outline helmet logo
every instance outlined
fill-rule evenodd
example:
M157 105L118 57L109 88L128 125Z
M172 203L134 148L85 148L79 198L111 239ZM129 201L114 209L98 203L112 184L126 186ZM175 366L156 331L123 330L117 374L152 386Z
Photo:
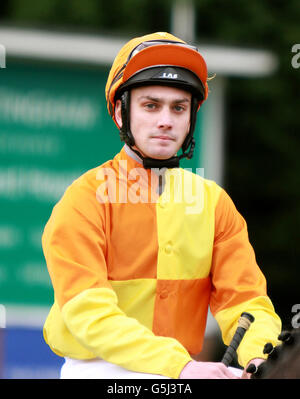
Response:
M172 74L174 73L169 73L165 72L159 77L164 78L172 79L176 79L178 78L178 74L176 73Z
M177 69L170 67L166 67L168 68L163 68L163 70L160 70L159 74L153 77L155 77L161 79L174 79L174 80L179 78L179 74Z

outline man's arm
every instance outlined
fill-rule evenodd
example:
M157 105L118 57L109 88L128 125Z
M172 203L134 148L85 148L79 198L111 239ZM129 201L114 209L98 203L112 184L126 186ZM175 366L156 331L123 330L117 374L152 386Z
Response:
M249 241L246 222L237 210L227 193L223 190L220 195L215 214L215 238L211 271L212 281L211 310L221 329L224 343L228 345L232 339L238 319L242 312L249 312L255 317L255 321L247 332L237 352L240 365L245 367L252 358L264 358L263 349L265 342L271 342L276 344L281 328L281 321L275 312L271 301L267 294L265 277L257 265L254 251Z
M43 248L49 272L53 285L56 299L64 322L68 330L77 341L94 355L133 371L164 375L177 379L182 369L191 359L190 355L178 341L172 338L157 336L134 318L129 317L119 308L117 296L113 290L107 278L107 269L106 265L107 241L105 231L105 205L100 205L96 200L94 187L90 187L79 180L72 185L66 192L62 200L57 204L45 229L43 237ZM72 357L71 348L66 355ZM51 325L55 328L55 319Z

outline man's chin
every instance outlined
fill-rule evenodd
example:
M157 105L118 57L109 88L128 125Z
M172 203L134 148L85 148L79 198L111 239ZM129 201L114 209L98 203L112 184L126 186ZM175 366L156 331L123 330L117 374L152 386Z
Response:
M169 150L165 150L159 149L156 151L147 152L148 155L146 156L148 157L160 160L168 159L174 156L174 152Z
M151 151L141 151L141 150L137 148L137 149L141 154L144 157L151 158L159 160L165 160L170 158L177 154L172 152L174 151L167 150L165 149L166 150L159 149Z
M164 155L158 154L153 154L151 155L147 155L147 157L159 160L165 160L170 158L174 155L166 154L162 154Z

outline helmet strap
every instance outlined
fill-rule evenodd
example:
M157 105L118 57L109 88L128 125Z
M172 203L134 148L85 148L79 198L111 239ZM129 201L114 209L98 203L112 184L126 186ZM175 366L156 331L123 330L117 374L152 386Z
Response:
M130 125L130 92L131 91L127 90L121 95L120 99L121 101L121 110L122 126L120 129L120 137L121 141L124 141L130 148L134 146L135 142L134 138L131 132Z

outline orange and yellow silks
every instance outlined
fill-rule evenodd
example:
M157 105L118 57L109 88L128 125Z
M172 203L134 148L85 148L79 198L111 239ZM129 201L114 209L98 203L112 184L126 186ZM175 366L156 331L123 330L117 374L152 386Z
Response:
M133 371L164 375L176 379L185 364L191 360L191 355L201 351L205 329L208 305L219 324L225 344L229 343L235 331L237 321L243 310L252 313L255 319L238 350L239 362L243 367L253 357L263 357L262 349L266 341L276 343L281 324L267 295L265 278L256 263L254 252L249 242L246 224L225 191L215 183L183 169L169 169L164 172L164 191L158 195L159 174L144 168L123 149L114 159L88 172L72 183L54 209L43 234L43 248L56 299L44 326L45 340L56 354L77 359L90 359L98 357Z

